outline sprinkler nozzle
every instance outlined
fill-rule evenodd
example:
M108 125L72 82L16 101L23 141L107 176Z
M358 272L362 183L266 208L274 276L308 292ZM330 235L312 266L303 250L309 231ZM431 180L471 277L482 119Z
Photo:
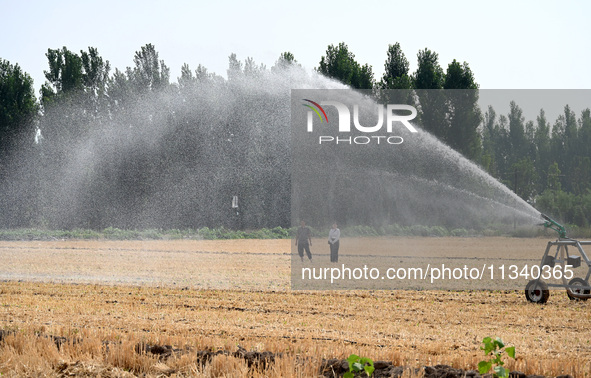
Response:
M546 221L543 225L544 227L549 228L554 230L558 233L560 238L567 238L566 233L564 226L563 226L546 215L542 213L540 213L541 217Z

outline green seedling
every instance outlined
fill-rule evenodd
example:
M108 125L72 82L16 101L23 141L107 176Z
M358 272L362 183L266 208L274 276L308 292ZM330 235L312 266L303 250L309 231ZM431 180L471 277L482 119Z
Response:
M351 354L347 359L349 366L349 372L346 372L343 376L343 378L354 378L354 374L358 372L363 372L364 370L368 377L372 376L374 369L375 371L373 360L369 358L363 357L353 354Z
M508 378L509 374L509 370L504 367L504 363L502 359L503 354L505 353L511 358L515 359L515 347L506 347L503 341L498 336L494 339L491 337L485 337L483 340L484 347L479 348L484 351L485 357L489 359L478 362L478 369L480 374L482 375L486 374L492 370L493 372L493 377L498 378Z

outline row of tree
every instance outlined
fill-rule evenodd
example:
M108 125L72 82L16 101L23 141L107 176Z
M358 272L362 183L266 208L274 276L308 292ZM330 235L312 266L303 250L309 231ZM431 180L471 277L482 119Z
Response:
M47 50L48 67L38 100L35 96L32 79L17 66L0 59L0 188L3 194L0 201L1 227L41 226L102 228L111 226L125 228L155 227L172 228L212 226L261 227L289 225L289 132L280 131L289 115L289 78L283 88L277 88L277 77L293 77L297 63L292 53L283 53L270 71L250 58L243 62L231 54L226 80L200 65L194 71L185 63L177 82L171 83L170 70L150 43L135 53L131 68L113 70L94 47L76 54L66 48ZM389 46L382 78L375 80L371 65L358 63L346 44L329 45L316 71L358 89L370 89L381 101L417 105L421 126L478 164L523 197L553 215L559 214L565 221L588 225L587 199L591 190L591 116L587 109L578 118L568 106L554 124L546 119L543 109L535 121L525 121L518 103L511 103L509 115L497 115L492 107L483 114L478 107L478 85L468 64L453 60L444 71L435 52L425 49L417 53L417 71L409 73L409 63L398 43ZM229 198L239 196L239 209L231 209Z
M563 114L553 121L547 119L543 108L535 120L524 120L523 111L517 103L511 101L509 114L498 115L493 107L489 107L483 115L478 106L478 85L468 64L453 60L445 70L439 65L438 54L428 49L421 50L417 55L417 70L411 75L408 62L398 43L389 46L383 76L375 81L371 66L358 64L346 44L342 43L337 46L330 45L317 70L357 89L372 89L379 99L381 90L401 90L401 95L394 99L381 99L393 103L408 103L419 107L419 121L423 127L453 148L479 164L494 177L501 181L521 197L542 211L579 226L587 226L591 221L591 127L591 112L588 107L578 115L566 104Z
M511 102L509 114L498 116L491 106L485 114L482 138L483 152L480 160L483 167L495 177L503 182L521 197L535 204L536 208L566 222L587 227L591 218L591 204L589 200L591 193L591 112L589 108L583 110L578 117L568 105L553 123L548 120L542 108L535 121L525 120L522 110L515 102Z
M369 64L361 65L355 61L355 56L344 42L336 46L328 45L326 56L322 56L317 71L327 76L338 80L357 89L372 89L378 98L387 103L402 103L416 105L419 110L419 121L425 129L470 159L477 160L481 152L480 135L478 129L482 119L478 104L478 85L467 62L460 63L454 59L448 66L446 71L440 66L438 54L428 49L420 50L417 55L417 70L411 74L409 70L409 62L398 43L389 46L384 67L384 73L379 82L375 80L372 68ZM466 90L470 91L444 92L443 89ZM390 90L397 90L393 94Z
M249 58L243 64L233 53L229 58L228 81L200 66L194 72L185 64L176 84L170 82L170 70L160 58L153 45L148 44L135 53L132 67L111 72L110 64L93 48L76 53L66 49L49 49L47 53L48 67L38 103L34 96L32 79L17 66L3 61L0 88L2 123L2 155L0 170L0 227L42 226L65 228L196 228L206 226L242 228L257 228L289 224L289 132L277 133L280 123L289 117L289 95L288 84L282 90L263 82L272 80L266 69ZM291 54L283 53L272 70L274 76L289 76L281 73L295 60ZM239 208L231 208L233 196L239 197ZM260 109L263 113L273 109L280 114L253 114Z

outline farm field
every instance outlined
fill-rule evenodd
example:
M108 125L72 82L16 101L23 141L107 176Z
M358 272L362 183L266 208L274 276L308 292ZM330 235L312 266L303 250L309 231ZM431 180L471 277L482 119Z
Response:
M0 373L6 376L62 376L73 375L104 376L319 376L323 359L344 358L353 353L410 367L445 364L464 369L474 369L482 358L481 341L486 336L498 336L517 349L517 360L508 362L508 368L529 374L591 376L591 320L588 302L569 300L564 291L552 291L548 304L536 305L527 302L522 291L293 291L290 287L290 240L160 241L64 241L0 242L0 339ZM547 239L496 238L396 238L399 245L439 248L442 254L459 250L487 254L510 249L529 256L541 256ZM249 367L242 354L254 352L260 357L272 352L274 361ZM204 352L225 351L204 363ZM323 239L313 243L327 250ZM325 253L314 258L326 258Z

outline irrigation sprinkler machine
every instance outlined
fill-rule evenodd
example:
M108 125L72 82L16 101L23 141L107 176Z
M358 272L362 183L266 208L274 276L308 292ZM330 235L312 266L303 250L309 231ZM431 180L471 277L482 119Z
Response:
M588 257L583 248L584 245L591 245L591 241L580 241L567 237L565 228L560 224L546 215L541 213L541 216L545 222L540 225L558 232L558 239L554 241L549 241L542 258L540 265L540 274L538 278L532 280L526 285L525 294L528 301L535 303L546 303L550 294L549 287L565 288L568 296L572 300L586 300L591 297L591 288L589 285L589 279L591 275L591 261ZM583 259L588 268L584 278L574 277L574 269L581 267L581 259ZM548 277L555 277L559 271L562 283L548 283L543 280L544 276ZM551 272L551 274L544 275L543 272Z

